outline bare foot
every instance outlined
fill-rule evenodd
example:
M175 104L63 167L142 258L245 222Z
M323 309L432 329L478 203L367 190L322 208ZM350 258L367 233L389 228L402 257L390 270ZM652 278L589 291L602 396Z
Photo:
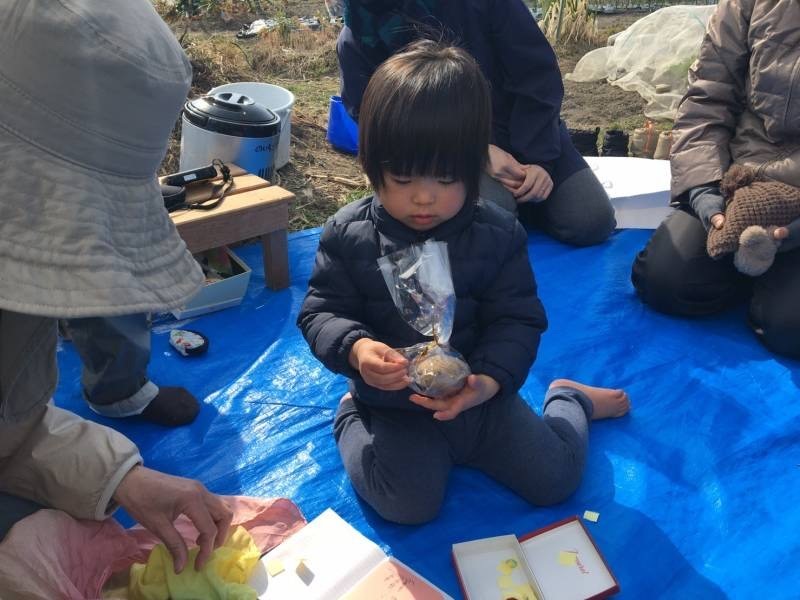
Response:
M627 393L621 389L615 389L596 387L585 385L569 379L556 379L550 384L549 388L562 386L575 388L583 392L589 398L593 405L593 413L592 420L620 417L626 414L630 408L630 401Z

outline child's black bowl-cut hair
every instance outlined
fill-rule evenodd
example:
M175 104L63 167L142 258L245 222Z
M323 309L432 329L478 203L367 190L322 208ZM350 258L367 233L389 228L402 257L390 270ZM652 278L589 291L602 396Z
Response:
M477 201L480 177L486 165L491 126L491 103L489 87L476 61L465 50L423 39L410 45L381 64L372 76L364 94L359 117L359 156L362 167L377 191L384 186L384 171L401 176L428 176L464 182L468 201Z

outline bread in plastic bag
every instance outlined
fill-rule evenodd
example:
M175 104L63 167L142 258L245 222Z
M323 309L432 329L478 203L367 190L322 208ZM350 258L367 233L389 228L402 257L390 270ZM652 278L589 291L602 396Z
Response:
M470 372L469 366L461 355L448 345L452 330L456 299L453 286L446 243L429 240L422 244L413 245L378 259L378 263L394 303L403 318L411 327L433 340L397 350L409 360L408 374L412 381L410 386L415 392L432 397L443 397L457 392L463 387Z

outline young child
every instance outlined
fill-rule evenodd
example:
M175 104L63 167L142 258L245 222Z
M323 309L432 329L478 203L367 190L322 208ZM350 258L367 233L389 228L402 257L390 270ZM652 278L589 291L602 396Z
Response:
M527 234L511 213L478 199L478 182L487 158L491 113L488 86L476 62L464 51L427 41L417 43L383 63L369 81L360 116L360 161L377 194L347 205L328 221L322 233L314 269L297 322L315 355L331 370L350 377L350 391L341 400L334 422L334 436L355 491L385 519L415 525L435 518L443 501L449 473L454 464L480 469L533 504L544 505L562 501L576 488L582 474L587 446L589 420L626 414L630 403L624 391L594 388L566 380L554 381L546 395L542 419L517 395L535 358L541 334L547 325L527 254ZM447 398L429 398L410 392L406 359L393 349L428 341L402 320L378 268L377 258L428 239L446 242L457 300L451 345L465 357L472 372L462 390Z

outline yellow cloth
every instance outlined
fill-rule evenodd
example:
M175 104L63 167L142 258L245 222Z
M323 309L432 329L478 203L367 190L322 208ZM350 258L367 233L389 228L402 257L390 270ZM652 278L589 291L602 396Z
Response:
M260 557L260 553L251 536L243 527L239 526L230 535L224 545L215 550L207 564L199 571L195 570L193 563L200 548L195 547L190 551L187 565L180 574L175 574L171 555L162 543L154 547L146 564L135 564L131 566L128 592L130 600L256 600L256 591L247 583Z

